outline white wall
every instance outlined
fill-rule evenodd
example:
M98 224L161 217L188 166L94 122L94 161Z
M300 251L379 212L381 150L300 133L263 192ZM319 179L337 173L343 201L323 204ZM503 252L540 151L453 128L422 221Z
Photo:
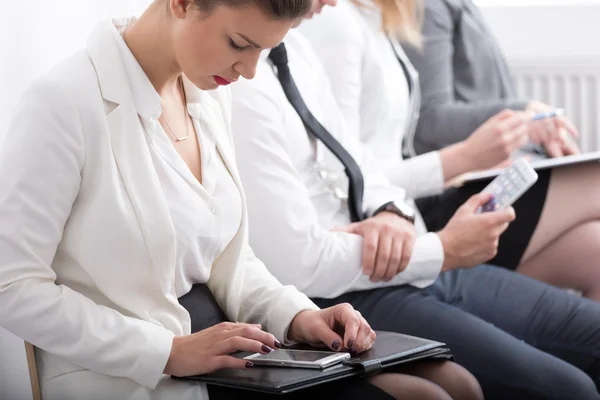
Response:
M598 39L600 35L600 0L577 1L571 0L544 0L550 2L562 3L562 5L543 7L522 5L533 1L520 0L520 5L507 5L507 1L503 0L506 4L482 7L485 16L493 30L509 60L534 59L540 60L558 58L566 60L573 59L600 58L600 43ZM479 0L481 4L492 3L497 5L498 1L486 0ZM574 2L581 5L568 5Z
M77 49L84 46L86 37L96 23L104 17L114 15L128 15L137 14L149 0L29 0L25 1L3 1L0 17L0 145L7 129L10 117L13 113L15 104L23 90L41 73ZM23 342L0 327L0 400L27 400L31 399Z
M86 38L98 21L108 16L117 15L130 15L138 13L152 0L29 0L4 2L0 14L0 111L0 141L4 135L18 96L37 76L76 50L84 46Z

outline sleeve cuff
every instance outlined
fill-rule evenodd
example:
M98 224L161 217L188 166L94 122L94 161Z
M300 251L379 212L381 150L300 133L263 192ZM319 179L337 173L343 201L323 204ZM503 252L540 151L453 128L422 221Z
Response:
M170 331L160 326L149 323L145 326L147 332L146 337L146 351L140 353L137 364L132 370L136 372L132 373L131 379L143 386L154 390L163 376L165 368L172 350L173 339L175 335Z
M412 269L415 278L411 279L410 285L420 288L426 287L432 284L437 278L441 272L444 260L444 253L442 244L439 236L435 233L428 233L417 238L413 251L413 254L407 270Z
M308 297L301 293L294 286L285 286L280 297L278 302L273 307L268 320L267 330L271 333L284 345L291 345L296 342L289 340L287 336L290 324L297 314L303 311L310 310L320 310Z
M439 151L433 151L428 153L427 153L413 159L416 164L416 169L426 171L423 175L427 178L418 182L418 189L415 187L417 194L412 198L424 197L439 194L444 190L444 176L441 158Z
M386 169L386 175L393 184L401 187L406 190L406 198L413 199L435 195L441 193L444 189L444 177L442 163L439 151L433 151L405 160L401 160Z

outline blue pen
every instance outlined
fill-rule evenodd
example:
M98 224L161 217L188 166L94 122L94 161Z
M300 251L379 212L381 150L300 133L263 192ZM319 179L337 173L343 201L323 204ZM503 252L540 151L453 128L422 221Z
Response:
M548 118L552 118L560 115L564 115L564 109L559 108L549 112L539 113L535 115L532 117L532 121L536 121Z

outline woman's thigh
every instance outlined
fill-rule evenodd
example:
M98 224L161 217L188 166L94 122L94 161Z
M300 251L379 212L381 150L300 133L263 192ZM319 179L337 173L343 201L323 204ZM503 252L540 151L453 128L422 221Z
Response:
M547 196L538 223L523 257L522 262L536 254L559 236L569 231L574 227L587 221L600 219L600 163L595 162L560 168L553 170L549 183Z

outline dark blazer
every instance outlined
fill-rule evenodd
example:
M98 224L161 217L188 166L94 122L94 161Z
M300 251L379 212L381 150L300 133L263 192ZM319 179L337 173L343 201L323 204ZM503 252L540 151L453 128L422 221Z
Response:
M403 46L412 63L419 73L420 79L422 101L419 121L416 129L414 146L418 154L438 149L465 139L487 119L505 108L523 110L528 102L518 100L509 70L499 46L485 22L482 14L471 0L425 0L425 11L423 31L425 37L424 48L420 50L407 46Z

